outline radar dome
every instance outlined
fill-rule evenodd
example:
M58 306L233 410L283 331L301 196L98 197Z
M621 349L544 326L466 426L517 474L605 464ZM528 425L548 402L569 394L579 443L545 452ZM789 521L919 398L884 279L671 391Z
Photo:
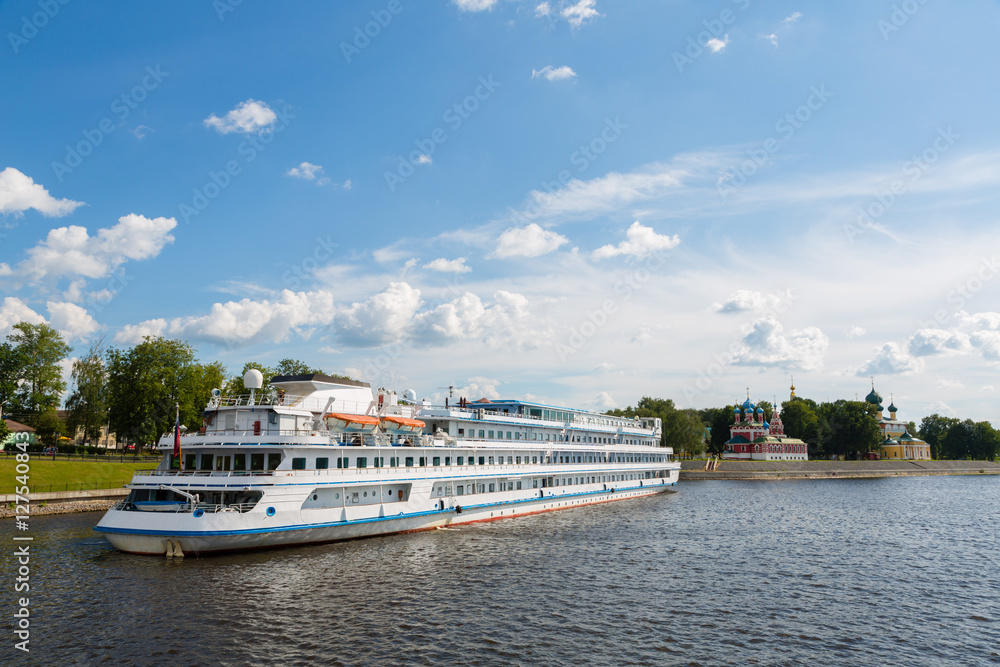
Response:
M410 389L406 389L403 393L403 397L407 402L414 403L416 402L416 395L414 390Z
M244 387L248 389L260 389L263 384L263 375L258 369L250 369L243 376Z

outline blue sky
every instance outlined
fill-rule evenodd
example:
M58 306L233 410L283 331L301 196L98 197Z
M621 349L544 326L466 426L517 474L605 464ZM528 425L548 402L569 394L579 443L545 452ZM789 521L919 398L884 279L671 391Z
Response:
M822 401L865 395L871 377L909 420L934 412L994 421L1000 362L1000 233L996 224L1000 176L997 3L873 2L653 2L470 0L337 3L84 3L2 2L0 181L0 334L21 319L50 322L66 334L79 355L96 335L125 347L150 334L188 339L204 360L221 360L235 373L247 361L297 357L328 370L440 399L449 385L470 398L505 396L587 407L622 407L647 394L672 398L683 407L722 405L750 393L757 399L785 398L793 374L798 394Z

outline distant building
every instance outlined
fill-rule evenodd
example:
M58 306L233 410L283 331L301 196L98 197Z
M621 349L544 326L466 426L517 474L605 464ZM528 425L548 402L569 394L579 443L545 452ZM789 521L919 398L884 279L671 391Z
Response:
M876 405L879 411L878 423L882 434L882 459L911 460L931 460L930 447L926 442L916 437L908 432L908 424L897 419L896 414L898 410L891 398L888 409L889 418L884 417L883 397L875 390L873 382L872 389L865 399L869 404Z
M803 461L808 460L807 444L802 439L787 437L776 406L770 423L764 420L764 409L753 404L748 396L745 402L734 410L734 424L730 427L731 439L726 443L726 450L720 455L723 459L772 461L777 460L786 460Z
M33 427L8 419L3 419L9 431L8 435L0 445L0 448L6 448L8 444L14 444L20 442L26 442L33 445L36 441L36 433Z

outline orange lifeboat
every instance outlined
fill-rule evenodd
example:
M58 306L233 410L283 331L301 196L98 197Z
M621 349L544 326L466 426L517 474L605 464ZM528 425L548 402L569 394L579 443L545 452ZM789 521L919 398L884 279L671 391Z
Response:
M324 418L329 428L340 431L358 433L372 433L380 422L379 418L366 415L356 415L340 413L325 413Z
M420 433L425 426L424 422L419 420L393 415L386 415L381 418L381 425L384 432L392 434L409 434Z

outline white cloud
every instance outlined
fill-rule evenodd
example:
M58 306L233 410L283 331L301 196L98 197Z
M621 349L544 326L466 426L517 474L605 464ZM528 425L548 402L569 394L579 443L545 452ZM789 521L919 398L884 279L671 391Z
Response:
M535 7L535 16L538 17L549 16L552 10L549 2L542 2Z
M787 17L783 19L783 23L793 23L803 16L800 12L796 11Z
M453 0L453 2L460 10L470 12L477 12L487 10L491 10L498 0Z
M531 79L542 77L549 81L554 81L572 78L577 76L575 72L570 66L565 66L555 67L548 65L539 70L532 70Z
M289 169L286 175L310 181L317 181L317 184L322 185L329 182L328 178L323 177L323 167L303 161L296 167Z
M420 290L412 287L404 282L393 282L383 291L374 295L364 302L357 302L346 308L338 309L334 318L333 327L337 334L339 341L347 345L359 347L373 347L397 342L403 339L421 303Z
M955 381L942 379L937 382L937 386L940 388L949 389L963 389L965 385L960 381Z
M167 321L162 318L149 320L135 325L126 325L114 335L113 342L124 345L135 345L142 342L145 337L157 337L162 335L167 329Z
M153 131L153 129L141 124L129 131L139 140L144 139L148 132Z
M722 39L714 38L707 41L706 46L714 53L720 52L726 48L730 42L729 34L726 34Z
M416 160L417 164L430 164L434 161L431 156L426 154L420 154Z
M608 392L602 391L597 394L591 403L592 406L598 410L607 410L616 408L618 404Z
M169 232L177 225L175 218L160 218L150 219L134 213L120 218L116 225L98 230L96 236L90 236L86 228L78 226L61 227L50 230L46 240L27 251L28 257L18 264L17 274L33 281L64 276L80 276L93 279L108 276L118 267L130 260L142 260L154 257L168 244L173 242L174 238Z
M849 339L857 338L866 335L866 329L862 327L858 326L854 326L848 330L846 334Z
M351 179L346 179L342 185L343 189L347 190L351 190L352 188L352 183Z
M652 329L648 326L641 326L636 331L629 339L630 343L641 346L644 345L652 339Z
M872 375L897 374L913 372L921 370L923 366L921 360L913 357L899 345L893 342L889 342L878 348L874 358L865 361L855 374L862 377Z
M51 196L43 186L34 182L32 178L12 167L7 167L0 174L0 214L12 214L19 215L28 209L33 209L48 217L61 217L69 214L85 203L64 199L57 199Z
M569 5L562 9L560 13L562 17L566 19L573 28L579 28L581 25L589 20L601 16L595 8L596 0L580 0L574 5Z
M741 365L768 366L778 366L784 368L799 368L805 370L819 370L823 364L823 358L828 346L828 338L818 327L810 327L785 333L782 324L773 318L765 317L755 322L750 330L743 338L734 357L734 363Z
M466 265L464 256L451 260L443 258L438 258L424 265L424 268L439 272L452 273L464 273L471 272L472 268Z
M32 324L39 324L45 322L45 318L33 310L17 297L5 297L0 305L0 336L5 336L10 333L13 326L22 321Z
M622 255L642 259L649 255L674 248L680 243L680 237L657 234L652 228L644 226L636 220L628 229L626 233L627 240L623 241L616 246L610 244L601 247L593 252L593 257L598 260Z
M774 309L790 304L793 300L790 290L783 294L765 294L758 291L744 290L736 290L723 304L713 303L713 311L726 314L758 311L762 311L769 308Z
M273 124L277 119L276 113L265 103L257 101L251 98L239 104L222 118L220 118L213 114L204 120L205 127L213 128L221 134L226 134L234 132L239 132L247 134L258 131Z
M414 320L414 339L425 344L443 344L473 339L483 340L489 346L496 349L520 349L538 347L550 338L550 331L538 328L538 318L532 316L527 298L520 294L499 290L493 296L493 304L487 304L475 294L467 292L453 300L416 316Z
M929 328L917 330L909 339L907 345L909 353L915 356L927 356L950 352L955 353L968 351L970 347L969 336L963 332Z
M524 227L513 227L506 230L498 237L496 249L487 257L503 258L519 256L524 257L538 257L554 251L569 240L555 232L545 230L534 222Z
M500 383L497 379L479 376L468 378L463 386L455 386L454 391L455 401L459 398L464 397L471 401L479 400L481 398L496 399L500 399L500 394L497 388Z
M66 340L70 341L86 339L92 333L99 330L100 326L84 308L75 304L67 302L56 302L48 301L47 306L50 315L49 324L63 335Z
M778 36L774 33L766 35L762 35L763 38L769 40L776 49L778 46Z

